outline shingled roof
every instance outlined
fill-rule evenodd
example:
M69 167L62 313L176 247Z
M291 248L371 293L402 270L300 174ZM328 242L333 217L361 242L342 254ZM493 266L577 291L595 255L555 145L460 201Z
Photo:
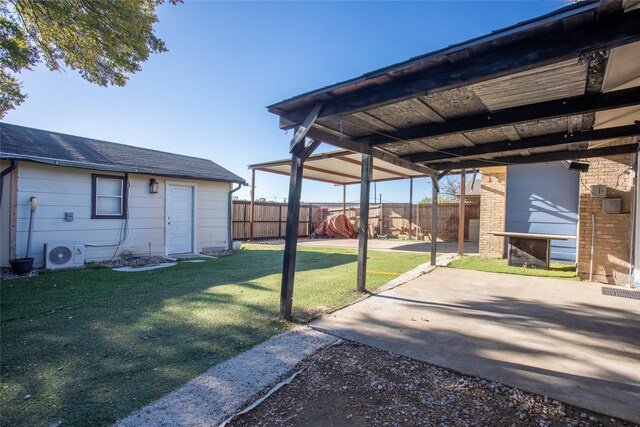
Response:
M210 160L98 140L4 123L0 123L0 158L24 160L61 166L117 172L140 173L163 176L223 182L245 183L245 180Z

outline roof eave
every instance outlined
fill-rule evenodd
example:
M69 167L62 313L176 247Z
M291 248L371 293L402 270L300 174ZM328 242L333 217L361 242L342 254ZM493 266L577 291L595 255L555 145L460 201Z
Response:
M0 158L15 160L20 160L49 165L74 168L95 170L111 172L130 173L161 176L166 177L228 183L235 183L247 185L246 181L239 177L227 179L221 178L216 178L200 176L194 176L179 174L171 174L150 169L144 168L129 168L118 166L99 164L94 163L73 161L33 156L22 155L13 153L0 153Z
M357 77L307 92L267 106L268 111L277 115L282 115L277 110L286 109L288 104L308 98L318 97L334 90L344 88L357 83L376 78L388 73L429 60L433 60L440 56L450 55L472 47L476 48L484 44L493 43L498 39L506 37L514 33L530 29L582 13L597 9L602 1L596 0L574 3L573 4L539 17L497 30L485 35L478 37L434 51L385 67L369 72Z

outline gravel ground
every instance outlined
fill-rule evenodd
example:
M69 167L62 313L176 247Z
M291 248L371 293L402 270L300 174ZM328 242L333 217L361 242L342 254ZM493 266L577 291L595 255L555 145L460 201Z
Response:
M167 258L160 256L142 256L138 257L118 257L111 260L92 262L86 263L86 267L98 266L102 267L113 268L131 266L140 266L160 264L166 262L168 262Z
M110 260L95 262L90 262L86 263L85 267L90 268L100 267L113 268L131 266L140 266L160 264L167 261L166 257L156 256L143 256L139 257L114 258ZM41 272L46 273L45 269L37 269L35 268L25 275L17 275L12 272L11 268L0 268L0 279L2 281L28 277L37 277Z
M479 425L504 426L625 426L631 424L497 383L463 375L425 363L358 344L348 342L338 346L331 347L306 359L301 365L306 368L292 383L280 389L259 406L246 414L235 418L230 425L239 427L254 426L427 426L438 425L473 426Z
M19 278L32 277L36 277L39 273L38 269L34 269L29 272L29 273L22 275L17 275L13 273L11 268L1 268L0 271L0 279L1 281L18 279Z

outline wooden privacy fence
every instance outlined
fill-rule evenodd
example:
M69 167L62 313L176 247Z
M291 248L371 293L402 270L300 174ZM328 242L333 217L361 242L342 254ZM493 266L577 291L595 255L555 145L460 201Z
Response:
M375 234L386 234L390 237L408 238L410 229L409 224L410 204L388 204L370 205L369 216L369 234L372 238ZM444 241L457 240L459 231L459 203L439 203L437 209L437 238ZM411 230L413 238L431 240L431 214L432 208L430 204L413 205ZM465 208L465 239L469 238L469 219L479 219L479 203L466 203ZM359 219L359 207L349 207L345 213L353 224L357 226ZM334 208L329 210L329 214L341 213L343 208Z
M284 203L254 202L254 216L253 235L254 240L283 239L286 233L286 224L288 205ZM250 240L250 201L233 201L232 231L234 240ZM317 205L308 204L300 206L300 212L298 228L298 237L309 236L313 231L328 214L327 209Z
M409 204L388 204L384 203L379 205L371 205L369 212L369 235L373 237L377 234L386 234L391 237L408 238L409 232ZM287 203L254 202L254 240L284 239L286 232ZM298 237L309 236L326 216L342 212L342 208L326 208L319 204L306 204L300 206L300 214L298 228ZM447 241L452 240L457 240L459 229L459 205L455 203L439 203L437 208L438 224L438 239ZM234 240L250 240L250 201L234 201L232 223ZM431 240L431 204L426 204L413 205L412 222L411 230L413 238ZM465 239L469 238L469 219L479 219L479 203L466 203L465 208ZM359 218L359 207L350 206L346 209L345 213L353 224L357 227Z

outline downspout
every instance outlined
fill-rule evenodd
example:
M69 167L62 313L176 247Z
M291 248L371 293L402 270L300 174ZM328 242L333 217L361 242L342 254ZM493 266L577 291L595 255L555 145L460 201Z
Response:
M5 176L13 171L17 168L18 162L15 160L11 160L11 162L10 166L0 172L0 203L1 205L4 180Z
M592 281L593 273L593 263L594 253L595 231L595 217L593 212L591 215L592 228L591 239L590 258L589 277L589 281Z
M236 188L229 191L228 196L228 250L232 250L233 248L232 218L233 212L232 196L234 192L238 191L242 187L243 183L239 183Z

